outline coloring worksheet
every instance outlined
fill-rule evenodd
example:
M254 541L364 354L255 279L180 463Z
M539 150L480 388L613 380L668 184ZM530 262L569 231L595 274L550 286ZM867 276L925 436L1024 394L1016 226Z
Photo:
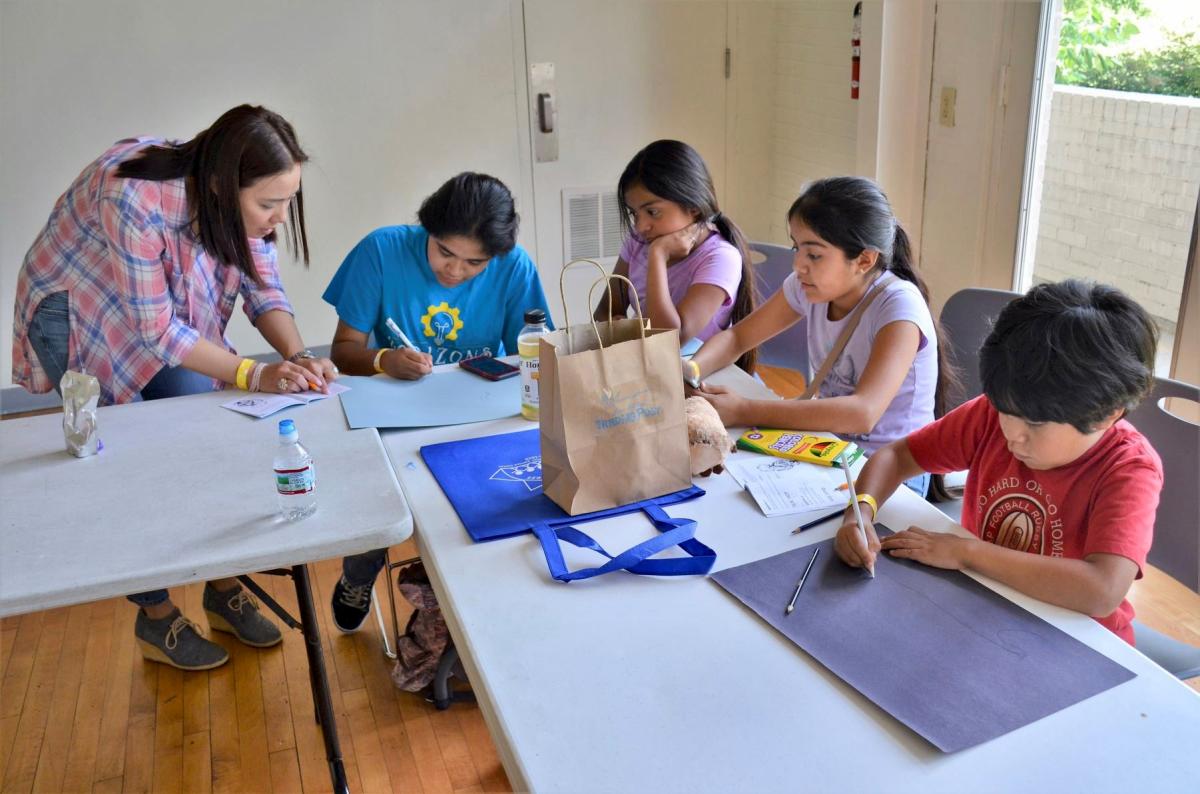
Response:
M736 482L750 493L765 516L772 517L832 509L847 504L848 498L844 487L844 476L839 469L752 453L738 453L728 457L724 465Z
M286 408L299 405L304 405L348 391L349 387L332 381L328 386L328 393L313 391L295 394L246 393L226 403L222 403L222 407L257 418L263 418Z

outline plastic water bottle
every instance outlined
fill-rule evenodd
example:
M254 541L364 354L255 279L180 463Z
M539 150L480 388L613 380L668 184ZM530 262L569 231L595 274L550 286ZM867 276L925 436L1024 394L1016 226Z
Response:
M293 420L286 419L279 422L279 446L274 458L274 469L280 514L285 520L296 521L313 514L317 507L315 488L315 467L311 455L299 442L299 435Z
M525 312L524 318L525 324L518 334L517 341L521 379L521 416L527 420L538 421L539 417L539 339L547 333L545 312L540 309L532 309Z

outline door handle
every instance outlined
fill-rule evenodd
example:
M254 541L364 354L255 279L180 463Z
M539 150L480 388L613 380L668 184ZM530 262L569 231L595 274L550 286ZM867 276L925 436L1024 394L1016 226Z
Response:
M539 128L542 133L554 133L555 112L553 95L547 92L542 92L537 94L537 100Z
M529 63L529 90L528 97L530 101L528 122L532 139L534 159L535 163L546 163L558 161L558 143L555 77L555 64L551 62Z

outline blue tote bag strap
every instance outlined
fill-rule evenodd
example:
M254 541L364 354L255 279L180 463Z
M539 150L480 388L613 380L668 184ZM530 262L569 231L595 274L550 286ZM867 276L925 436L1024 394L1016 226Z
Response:
M646 540L615 556L609 553L591 537L573 526L565 525L553 527L548 522L539 522L532 527L542 547L550 573L555 580L566 582L590 578L618 570L627 570L635 574L660 576L703 575L711 571L717 553L694 537L697 524L695 520L670 518L655 502L647 501L629 506L634 510L640 509L649 517L660 534ZM560 541L597 552L609 560L597 567L568 571L560 546ZM677 545L690 556L652 559L652 555Z

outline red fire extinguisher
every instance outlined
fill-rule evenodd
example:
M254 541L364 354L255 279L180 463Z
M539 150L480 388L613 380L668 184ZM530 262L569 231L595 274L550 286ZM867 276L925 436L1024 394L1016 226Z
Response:
M860 74L861 37L862 19L862 2L857 2L854 7L853 14L852 39L852 51L851 98L856 100L859 98Z

